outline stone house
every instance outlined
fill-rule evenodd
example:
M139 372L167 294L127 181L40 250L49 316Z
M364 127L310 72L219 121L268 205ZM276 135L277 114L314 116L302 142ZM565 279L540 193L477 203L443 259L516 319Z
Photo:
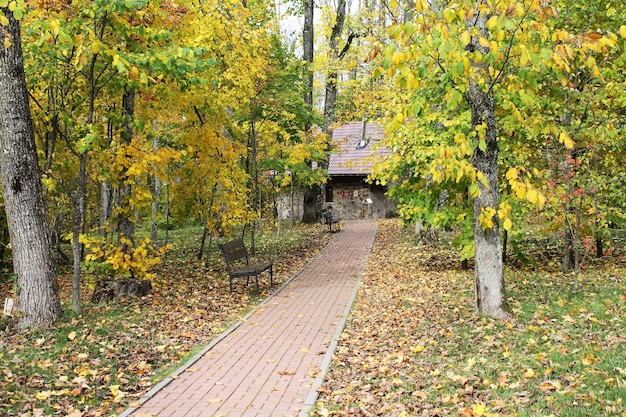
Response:
M390 154L391 149L380 146L373 146L384 138L384 126L375 123L359 122L352 122L337 127L333 130L332 139L336 149L330 155L328 171L330 178L326 185L323 197L323 204L324 208L332 207L334 216L343 220L373 218L385 218L393 216L396 212L397 204L386 197L386 187L369 183L365 181L372 170L373 165Z

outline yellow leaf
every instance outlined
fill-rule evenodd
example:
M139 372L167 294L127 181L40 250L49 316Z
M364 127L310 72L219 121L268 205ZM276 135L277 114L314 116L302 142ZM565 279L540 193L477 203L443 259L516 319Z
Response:
M417 0L415 4L415 7L418 13L422 13L427 6L426 1L427 0Z
M100 44L96 42L94 42L91 46L92 51L94 54L98 54L101 50Z
M561 389L561 385L559 381L545 381L539 385L539 388L544 391L553 391Z
M526 194L526 196L527 200L533 204L537 204L539 197L538 192L534 189L529 189Z
M479 40L480 47L481 46L485 48L489 48L491 44L486 38L482 37L480 37Z
M516 180L518 177L518 171L516 168L510 167L506 174L506 178L509 180Z
M404 381L402 379L398 378L394 378L392 381L392 384L396 386L400 386L404 385Z
M535 373L533 369L528 368L523 374L524 377L527 378L531 378L535 376Z
M574 147L574 143L573 141L567 132L563 131L562 131L559 136L559 142L563 143L564 146L568 149L573 149Z
M471 36L469 32L470 31L466 31L461 35L460 39L463 46L464 46L468 45L471 41Z
M622 37L626 38L626 25L622 25L619 30L618 32Z
M76 331L73 331L69 333L67 337L68 339L68 340L72 341L76 338L77 334Z
M139 77L139 71L138 67L134 66L130 69L129 76L132 80L137 80Z
M591 365L596 362L596 357L591 353L589 353L589 354L584 357L583 356L582 363L586 366L587 366Z
M506 219L505 219L503 223L503 227L506 231L510 231L512 227L512 221L508 218Z
M483 416L485 413L486 409L485 405L481 404L477 404L473 406L472 407L472 412L474 416Z
M5 37L4 42L4 48L7 49L12 45L11 41L10 41L9 37ZM8 26L8 21L7 24Z
M36 394L36 398L40 400L44 400L51 396L52 395L51 391L43 391Z
M60 21L57 19L53 19L50 23L50 28L52 32L56 35L58 35L60 32Z
M498 17L497 15L493 15L487 22L486 25L487 29L491 30L492 29L497 26L498 21Z

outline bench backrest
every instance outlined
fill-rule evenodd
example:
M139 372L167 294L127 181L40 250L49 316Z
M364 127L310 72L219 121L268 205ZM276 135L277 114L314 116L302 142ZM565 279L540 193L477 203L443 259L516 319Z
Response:
M333 210L330 208L326 209L322 209L322 215L324 219L324 222L327 224L333 223L335 219L333 219Z
M225 243L217 245L219 246L226 261L230 269L231 264L241 259L245 258L246 265L248 262L248 252L246 247L242 239L236 239Z

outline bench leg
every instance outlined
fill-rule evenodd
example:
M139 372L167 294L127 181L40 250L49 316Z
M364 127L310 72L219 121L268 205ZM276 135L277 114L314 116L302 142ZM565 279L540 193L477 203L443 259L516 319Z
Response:
M256 286L257 294L260 295L259 280L259 274L256 274L255 276Z

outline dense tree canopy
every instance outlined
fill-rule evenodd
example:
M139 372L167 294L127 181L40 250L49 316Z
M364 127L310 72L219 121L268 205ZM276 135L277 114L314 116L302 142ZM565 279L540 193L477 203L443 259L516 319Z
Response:
M85 270L123 277L150 278L150 269L164 253L155 236L158 226L202 222L206 235L230 234L236 227L255 224L260 218L274 219L274 199L283 186L317 187L327 176L313 161L323 163L330 149L327 136L314 126L332 128L337 121L366 120L388 124L386 144L393 150L391 158L377 167L372 180L390 187L388 195L400 203L399 213L405 220L458 231L455 241L463 259L476 258L477 297L483 291L503 292L501 246L527 230L527 226L563 233L564 269L576 271L586 255L605 252L609 226L624 223L624 193L616 184L624 175L624 95L624 10L617 1L579 3L530 0L492 1L364 1L358 9L344 2L292 2L293 9L306 14L304 59L296 57L301 45L288 45L282 37L272 2L264 0L189 1L101 0L99 1L0 1L21 22L26 76L53 242L61 258L74 264L74 310L80 311L81 276ZM149 222L152 226L151 239L138 239L136 230ZM503 297L494 306L490 314L506 316ZM65 254L62 241L72 240L72 257ZM493 279L489 285L480 287L487 275ZM7 16L0 15L0 24L7 26ZM5 49L14 41L4 36Z

